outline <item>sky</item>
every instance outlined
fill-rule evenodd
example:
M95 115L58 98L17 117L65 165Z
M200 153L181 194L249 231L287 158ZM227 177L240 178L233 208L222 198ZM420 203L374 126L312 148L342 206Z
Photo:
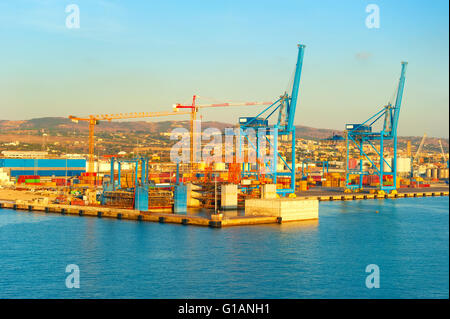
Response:
M396 89L402 61L408 62L404 95L398 129L400 135L449 137L449 1L437 0L427 2L414 0L368 1L351 0L241 1L198 1L42 0L0 0L0 119L17 120L41 117L151 111L171 111L173 103L189 103L195 93L200 97L198 103L258 101L276 100L287 88L295 67L298 43L306 44L295 124L342 130L346 123L363 122L389 102ZM209 108L201 111L203 120L210 120L237 123L239 117L256 115L261 107ZM79 7L80 28L66 28L66 5L75 4ZM368 4L376 4L379 8L379 28L367 28ZM169 119L188 119L180 115Z

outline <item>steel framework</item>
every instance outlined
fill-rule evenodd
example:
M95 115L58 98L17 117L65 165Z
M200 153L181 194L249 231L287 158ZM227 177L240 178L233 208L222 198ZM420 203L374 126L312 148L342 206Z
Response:
M89 146L88 169L89 174L94 172L94 150L95 142L94 133L95 127L101 121L107 120L108 121L122 119L142 118L155 117L159 117L173 115L177 115L190 114L190 112L131 112L127 113L106 114L94 115L90 115L84 118L71 115L69 117L73 122L77 123L80 121L88 122L89 126Z
M396 93L395 104L388 103L377 113L361 124L346 124L345 130L346 138L346 190L361 190L363 187L363 176L368 175L377 175L379 178L379 191L392 191L396 190L397 178L397 129L404 87L407 62L401 62L401 73ZM359 168L349 168L350 150L350 145L354 146L359 153ZM387 162L384 156L385 152L385 141L393 141L393 156L392 163ZM378 132L374 132L371 127L380 120L384 116L383 128ZM369 149L373 151L379 159L377 166L375 159L369 155L369 152L364 150L364 145L369 145ZM359 183L351 184L350 175L359 175ZM392 185L385 185L384 177L391 176L393 181ZM365 158L370 164L372 169L364 170L363 162ZM390 172L385 172L384 163L389 167ZM375 145L378 140L379 148Z
M243 163L241 173L243 178L252 175L256 175L259 180L260 176L259 172L263 169L265 170L265 177L272 178L272 183L277 184L277 176L286 176L290 177L290 188L277 189L278 194L283 195L295 193L295 159L296 155L295 142L295 130L294 121L298 97L304 53L305 45L299 44L297 60L293 82L292 91L290 95L286 92L277 100L254 117L243 117L239 118L239 126L240 130L239 143L239 154L242 154L243 140L247 140L249 146L256 151L256 160L257 172L251 172ZM290 137L291 147L291 163L290 166L280 154L278 150L278 137L285 135ZM278 158L286 165L287 171L282 172L278 171ZM254 143L249 139L250 129L257 130L256 135L256 142ZM278 110L278 119L275 124L269 126L269 120ZM266 145L266 140L272 151L269 156L264 155L265 149L261 146Z
M118 159L111 157L110 167L111 165L110 174L110 182L103 185L103 190L102 203L105 203L107 194L113 194L118 191L126 191L133 195L134 199L133 203L133 207L138 210L144 211L148 211L149 201L148 168L148 159L144 157L131 159ZM122 189L121 184L121 167L122 163L134 163L134 186L127 189ZM116 160L118 164L118 172L117 185L116 185L114 165ZM139 167L140 165L141 176L139 179Z

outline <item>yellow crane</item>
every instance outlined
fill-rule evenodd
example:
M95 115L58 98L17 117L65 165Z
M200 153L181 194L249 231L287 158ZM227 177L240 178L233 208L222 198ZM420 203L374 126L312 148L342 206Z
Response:
M419 156L422 150L425 140L427 136L425 132L418 147L418 148L413 158L411 158L411 168L410 177L414 177L414 172L415 174L414 167L415 164L416 162L418 167L419 165Z
M78 123L78 121L83 121L89 123L89 146L88 169L89 174L94 172L94 144L95 146L94 131L95 125L97 125L100 121L105 120L109 121L119 119L145 118L154 117L160 117L174 115L184 115L191 114L191 112L180 112L177 111L173 112L140 112L120 113L112 114L90 115L86 117L79 117L71 115L69 117L73 122Z
M444 165L448 165L447 163L447 159L445 153L440 139L438 140L440 147L442 156L444 161Z
M422 150L425 140L427 136L425 132L425 134L423 136L419 146L413 159L413 162L418 160L420 154Z

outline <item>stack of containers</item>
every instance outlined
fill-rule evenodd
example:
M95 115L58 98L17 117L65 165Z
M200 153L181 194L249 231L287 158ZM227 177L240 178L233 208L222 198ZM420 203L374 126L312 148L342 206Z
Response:
M304 191L308 190L308 181L306 180L300 180L298 186L300 191Z
M379 176L377 175L367 175L367 184L370 186L379 186L380 180Z
M97 180L97 185L101 185L101 180L97 179L97 174L98 173L93 173L83 172L79 178L79 184L84 185L94 185L96 181Z
M54 183L56 187L57 186L61 186L70 185L70 180L66 180L65 178L52 178L52 183Z
M20 175L17 180L17 184L36 185L41 185L40 180L40 176L36 175Z
M277 180L277 187L278 189L289 188L290 186L290 178L284 177L278 177Z
M410 180L408 179L403 179L405 178L401 179L400 178L396 181L399 181L396 183L400 183L399 184L398 188L402 188L409 187L410 183Z
M393 186L393 176L391 175L384 175L383 178L383 185L386 186Z

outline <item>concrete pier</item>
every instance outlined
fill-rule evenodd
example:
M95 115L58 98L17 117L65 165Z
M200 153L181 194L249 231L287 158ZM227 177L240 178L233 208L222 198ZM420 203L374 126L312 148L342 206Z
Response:
M278 198L276 190L276 184L266 184L261 186L261 199L273 199Z
M278 221L276 217L270 216L243 216L227 218L212 218L179 214L171 214L142 212L137 210L86 206L64 205L53 204L45 205L39 205L28 203L17 204L9 202L0 202L0 214L2 208L7 208L22 211L47 214L55 214L100 218L109 218L121 220L131 220L143 222L172 223L176 224L202 226L214 228L219 228L231 226L240 226L266 224L276 224Z
M281 198L280 198L273 199L249 199L245 201L245 216L273 216L279 218L279 222L309 220L319 218L319 201L316 199Z
M227 184L221 186L221 209L224 210L234 210L238 208L238 192L237 185L235 184Z
M189 183L187 185L186 183L187 191L187 207L200 207L200 201L194 197L199 197L202 195L198 192L196 192L196 190L200 190L201 188L202 187Z
M2 208L31 212L51 213L71 216L84 216L98 218L110 218L122 220L131 220L164 223L174 223L184 225L193 225L217 228L232 226L239 226L282 223L287 221L318 220L318 201L339 200L379 200L386 199L445 196L449 196L449 191L433 191L427 192L417 191L405 193L379 195L369 194L336 195L330 196L315 196L311 198L300 197L294 198L259 199L247 199L245 206L245 216L216 216L212 218L183 214L171 214L152 212L146 212L130 209L124 209L99 206L85 206L71 205L49 204L47 200L32 200L0 201L0 213Z

